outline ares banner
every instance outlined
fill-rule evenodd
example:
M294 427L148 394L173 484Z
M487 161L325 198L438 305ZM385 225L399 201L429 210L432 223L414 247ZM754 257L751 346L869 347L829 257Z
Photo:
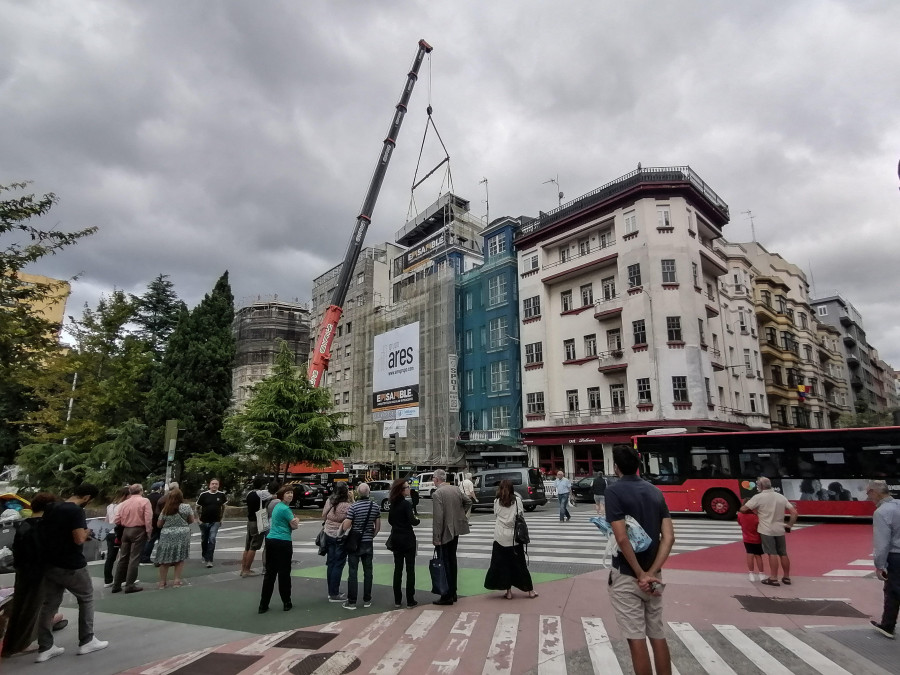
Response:
M372 412L376 413L392 410L404 410L402 417L418 417L419 399L419 321L376 336L374 340L374 356Z

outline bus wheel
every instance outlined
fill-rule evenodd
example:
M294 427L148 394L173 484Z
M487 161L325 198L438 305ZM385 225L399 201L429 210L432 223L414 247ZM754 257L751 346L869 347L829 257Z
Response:
M704 496L703 503L703 508L709 518L719 520L730 520L734 518L736 513L739 508L739 503L737 499L731 492L724 490L714 490L709 492Z

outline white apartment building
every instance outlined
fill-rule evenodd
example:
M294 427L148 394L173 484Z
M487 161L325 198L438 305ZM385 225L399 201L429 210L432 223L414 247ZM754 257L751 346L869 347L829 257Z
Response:
M612 471L611 451L614 443L630 443L632 436L658 427L684 427L691 431L766 428L764 381L757 376L759 344L752 330L752 299L744 290L751 281L744 276L732 282L728 261L718 242L729 219L728 206L688 167L638 169L523 225L516 242L520 280L520 337L524 410L523 441L530 449L530 463L548 472L560 469L575 476ZM731 289L724 305L720 288ZM750 265L734 265L742 276Z

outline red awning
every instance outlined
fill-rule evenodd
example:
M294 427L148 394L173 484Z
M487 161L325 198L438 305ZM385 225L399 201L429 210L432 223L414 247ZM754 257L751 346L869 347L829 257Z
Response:
M316 473L344 473L344 464L340 461L333 461L328 465L318 467L306 462L299 463L290 465L288 469L289 473L297 474Z

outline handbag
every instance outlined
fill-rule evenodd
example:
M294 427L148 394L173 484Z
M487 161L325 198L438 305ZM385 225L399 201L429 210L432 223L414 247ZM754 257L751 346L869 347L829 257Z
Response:
M436 546L433 556L429 563L429 570L432 581L432 593L444 597L449 593L449 585L445 566Z
M264 534L270 530L270 521L267 509L260 496L260 505L255 514L256 519L257 531L258 534Z
M370 508L363 526L362 530L357 530L352 526L345 536L344 547L347 552L353 554L357 553L359 551L362 541L363 534L366 530L372 514L372 503L370 503Z
M517 544L526 545L530 543L530 538L527 525L524 516L518 508L518 501L516 501L517 509L514 522L514 542Z
M315 543L318 548L318 554L321 556L326 556L328 552L328 546L326 541L324 527L330 509L323 518L322 526L315 540ZM331 511L334 508L333 505Z
M390 551L394 551L393 533L391 533L385 542L385 547Z

